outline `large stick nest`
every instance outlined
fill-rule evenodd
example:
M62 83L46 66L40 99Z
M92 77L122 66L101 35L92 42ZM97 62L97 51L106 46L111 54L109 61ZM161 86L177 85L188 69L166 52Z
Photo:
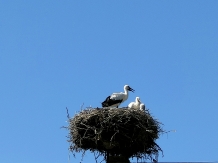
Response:
M69 119L69 124L68 128L70 132L69 133L69 142L71 142L70 150L76 152L83 150L97 151L103 155L107 152L111 155L117 156L122 155L126 157L150 158L154 155L156 156L161 149L155 142L155 141L163 131L160 126L161 125L157 120L152 117L148 111L143 111L134 109L122 108L97 108L93 109L86 109L77 114L72 118Z

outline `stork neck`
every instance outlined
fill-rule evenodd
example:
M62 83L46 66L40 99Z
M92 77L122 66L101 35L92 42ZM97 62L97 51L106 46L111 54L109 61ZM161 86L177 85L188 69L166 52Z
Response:
M124 95L125 93L128 97L128 93L129 91L128 90L124 89Z

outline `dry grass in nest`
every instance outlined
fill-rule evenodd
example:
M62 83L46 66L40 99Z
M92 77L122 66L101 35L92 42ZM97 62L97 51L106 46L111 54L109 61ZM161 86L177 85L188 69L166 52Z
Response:
M148 111L143 111L134 109L122 108L94 108L83 110L72 118L69 118L69 126L67 127L69 131L69 142L71 143L70 148L71 152L76 152L89 150L93 152L96 151L105 157L105 153L108 153L112 156L116 156L135 157L139 159L145 159L152 158L158 154L161 149L155 142L155 141L163 131L160 126L161 125L157 120L152 117Z

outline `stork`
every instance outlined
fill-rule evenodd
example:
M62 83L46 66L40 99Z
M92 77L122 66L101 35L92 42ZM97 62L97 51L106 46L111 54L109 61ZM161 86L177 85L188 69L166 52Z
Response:
M145 111L145 104L141 103L139 108L141 111Z
M135 102L131 102L128 106L128 108L139 109L140 109L140 106L141 102L139 97L136 97Z
M124 88L124 93L122 92L118 93L114 93L109 96L105 99L106 100L102 102L102 107L108 107L110 106L119 108L117 107L122 103L127 100L128 96L128 91L130 91L134 92L135 90L130 87L131 86L125 85Z

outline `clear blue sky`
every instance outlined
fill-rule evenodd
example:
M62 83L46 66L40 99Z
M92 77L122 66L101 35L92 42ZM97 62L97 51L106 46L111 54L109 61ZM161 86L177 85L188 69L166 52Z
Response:
M25 0L1 0L0 5L0 129L0 163L68 163L68 155L67 130L60 129L61 126L67 126L66 107L68 107L71 117L79 110L83 102L85 106L99 107L101 102L111 93L123 91L123 87L126 83L136 90L122 106L127 106L138 95L156 118L164 124L163 129L168 130L174 130L178 131L163 135L157 141L164 152L164 157L159 156L159 161L218 161L218 132L217 128L218 120L218 85L218 1L213 0L207 1L197 0L181 1L113 0L98 0L77 1L67 0L62 1L42 0L33 1ZM83 163L95 162L91 153L86 154ZM71 162L80 162L80 156L74 159L71 154Z

